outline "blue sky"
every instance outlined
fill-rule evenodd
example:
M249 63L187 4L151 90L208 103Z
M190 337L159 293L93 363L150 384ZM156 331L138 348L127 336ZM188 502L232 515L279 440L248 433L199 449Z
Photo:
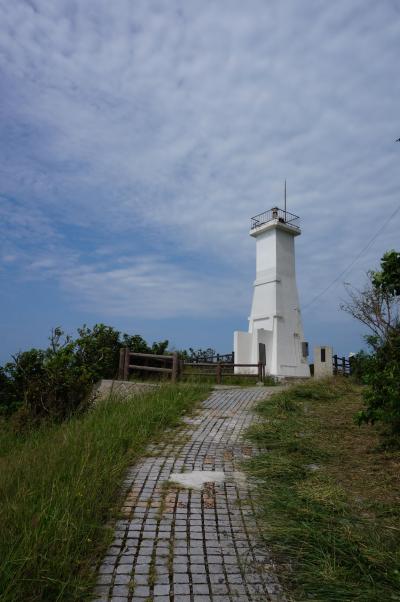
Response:
M231 351L233 330L247 328L255 266L255 242L248 235L250 217L282 202L284 178L288 179L288 209L301 216L303 233L296 241L298 281L306 338L313 344L332 344L340 355L361 348L363 330L338 309L344 295L343 280L361 286L368 268L376 268L385 249L399 248L400 212L348 272L317 303L306 305L347 266L400 203L400 144L393 141L400 136L400 4L396 1L338 0L333 3L312 0L226 1L102 1L0 0L0 126L1 130L0 249L0 362L20 349L45 345L50 329L58 324L72 334L80 324L101 321L152 341L167 338L175 348L212 346L221 352Z

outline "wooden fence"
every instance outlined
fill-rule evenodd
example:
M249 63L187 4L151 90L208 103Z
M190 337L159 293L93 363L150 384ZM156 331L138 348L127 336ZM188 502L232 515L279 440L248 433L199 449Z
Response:
M178 354L175 352L170 355L160 355L132 352L127 348L123 348L120 350L119 373L119 380L129 380L129 374L133 371L140 371L158 373L169 375L173 383L178 379L179 367L179 363Z
M258 377L258 380L262 381L265 377L265 365L261 363L255 364L240 364L217 362L219 363L211 362L182 362L180 368L180 374L183 376L195 376L204 377L215 376L215 381L217 384L221 384L223 380L223 376L235 376L235 367L252 368L257 368L257 374L241 374L236 376L245 377Z
M134 371L140 372L164 374L170 378L172 382L176 382L179 378L192 376L207 377L211 376L215 377L215 382L220 385L223 380L223 376L233 376L235 367L252 368L257 368L257 374L240 374L239 377L257 377L261 382L265 377L265 364L260 362L257 364L236 364L229 362L186 362L179 359L177 352L175 352L170 355L160 355L132 352L127 348L120 349L119 371L118 376L119 380L128 380L130 374Z

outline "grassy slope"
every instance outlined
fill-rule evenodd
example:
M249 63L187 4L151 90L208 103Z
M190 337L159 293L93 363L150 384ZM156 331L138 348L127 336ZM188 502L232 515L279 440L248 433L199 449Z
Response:
M166 386L124 404L115 400L99 404L95 409L84 416L60 425L45 428L29 435L22 441L3 425L0 431L0 598L1 602L60 601L80 601L90 589L93 577L91 567L110 539L111 529L105 527L119 501L119 489L125 470L143 451L145 444L166 428L177 425L182 414L207 395L207 388L191 385L182 385L178 387Z
M296 602L307 600L330 602L384 602L400 599L400 577L399 478L400 452L379 450L379 433L377 428L368 426L358 427L352 418L361 405L361 389L343 378L335 380L296 385L260 404L258 410L264 420L251 429L250 437L269 450L247 463L248 472L258 478L259 506L265 538L275 555L283 583Z

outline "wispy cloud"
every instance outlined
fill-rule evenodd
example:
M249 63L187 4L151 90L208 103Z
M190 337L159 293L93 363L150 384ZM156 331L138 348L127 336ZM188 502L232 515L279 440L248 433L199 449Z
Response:
M247 293L231 278L218 278L204 274L197 274L168 263L159 258L137 256L135 261L121 268L95 269L91 266L82 266L76 269L68 270L61 275L61 284L64 290L77 299L84 310L95 308L111 316L115 316L147 318L156 320L173 317L185 317L200 318L212 315L216 317L236 312L240 308L246 312ZM226 301L232 297L236 299L233 307Z
M218 276L206 271L196 272L173 263L160 256L142 255L117 257L118 259L101 254L101 260L85 264L75 256L56 254L49 255L39 254L33 259L25 258L26 262L23 272L23 279L29 281L46 280L57 283L65 297L73 301L80 308L86 312L94 311L110 316L146 318L157 320L174 317L187 317L202 318L206 316L234 315L239 309L246 313L249 298L249 290L242 287L238 280L226 275ZM14 261L13 257L5 256L3 262Z
M2 93L0 124L2 139L2 205L3 257L20 257L19 272L53 279L77 306L96 306L109 315L137 311L151 318L165 307L164 316L172 315L177 306L187 316L220 310L229 298L230 311L243 312L243 298L236 290L250 292L254 247L246 232L249 217L280 201L284 177L289 180L289 208L303 217L304 235L298 242L299 282L305 302L339 273L399 200L400 150L393 142L399 136L398 101L400 94L398 67L400 16L397 4L339 0L330 6L319 1L223 2L90 1L83 2L39 0L12 2L0 1L0 61ZM397 246L398 219L359 262L348 278L359 278L387 247ZM339 292L335 287L326 301L331 311L336 311ZM95 259L107 255L106 266ZM213 304L199 302L211 296Z

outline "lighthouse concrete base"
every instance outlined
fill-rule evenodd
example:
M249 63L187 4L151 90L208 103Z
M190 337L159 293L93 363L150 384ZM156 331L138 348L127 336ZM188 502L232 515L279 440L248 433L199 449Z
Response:
M241 366L235 367L235 374L258 374L258 363L265 358L265 374L279 378L306 378L310 377L310 371L307 358L303 356L302 344L298 337L294 336L290 345L286 340L284 346L278 345L276 340L277 336L276 332L263 329L258 329L251 332L234 331L234 344L235 364L256 364L251 367Z

